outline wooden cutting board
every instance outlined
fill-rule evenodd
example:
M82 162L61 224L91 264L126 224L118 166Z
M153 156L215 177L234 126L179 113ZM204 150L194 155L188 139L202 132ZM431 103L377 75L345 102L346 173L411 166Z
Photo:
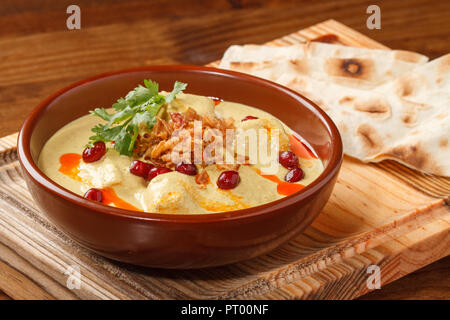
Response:
M173 270L157 270L127 265L106 259L80 247L48 221L44 214L37 209L22 179L16 151L17 134L0 139L0 289L14 299L147 299L215 299L220 298L243 299L267 298L274 299L351 299L367 293L368 267L374 264L380 268L382 286L450 254L450 179L422 174L391 161L385 161L379 164L365 164L346 157L337 183L329 202L316 220L302 235L267 255L229 266L187 271ZM333 41L350 46L374 48L387 48L332 19L274 41L273 45L297 43L331 34L337 36ZM80 270L80 288L69 289L67 283L73 283L73 268Z

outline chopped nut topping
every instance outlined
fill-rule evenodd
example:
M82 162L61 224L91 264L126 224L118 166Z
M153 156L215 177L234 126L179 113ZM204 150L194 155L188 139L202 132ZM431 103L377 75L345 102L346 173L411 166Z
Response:
M148 160L168 167L176 165L171 161L171 153L174 147L184 139L183 132L178 135L172 135L178 130L184 129L185 134L191 135L191 156L189 160L194 159L193 153L195 144L202 146L202 155L208 141L199 140L198 137L194 137L194 121L201 121L202 129L202 138L206 131L210 137L209 142L216 140L217 130L225 136L227 129L234 129L234 121L232 118L222 119L208 115L204 116L200 116L195 110L189 108L183 113L169 113L170 118L168 121L156 116L156 123L151 132L141 136L136 145L135 154L139 157L143 157ZM214 156L210 159L205 159L202 161L208 164L214 164ZM204 163L200 164L204 167Z

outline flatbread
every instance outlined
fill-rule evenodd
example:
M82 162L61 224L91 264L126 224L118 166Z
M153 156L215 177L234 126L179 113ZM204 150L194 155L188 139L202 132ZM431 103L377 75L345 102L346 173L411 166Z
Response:
M342 45L331 44L316 42L306 42L308 43L285 46L251 45L232 45L226 50L221 61L223 67L229 67L229 62L259 62L281 60L286 60L307 57L326 58L330 57L339 58L352 58L356 57L377 59L378 58L389 59L418 64L426 63L429 59L425 56L414 52L399 50L394 50L372 49L351 47Z
M243 46L238 49L234 46L224 55L225 61L221 63L221 67L249 73L266 78L287 86L305 95L317 103L327 112L337 125L343 139L345 153L366 162L376 162L386 159L393 159L420 171L450 177L450 54L428 63L426 57L416 54L402 51L361 49L336 45L315 43L308 46L299 45L283 47L251 46L249 51ZM331 72L327 65L330 59L364 61L364 67L371 66L371 74L363 77ZM292 60L303 61L302 68L295 68L292 64ZM262 52L263 59L258 58L258 50ZM251 52L252 58L246 53Z
M292 73L329 81L347 86L368 89L394 79L415 67L428 61L428 57L412 52L393 50L388 50L357 48L338 45L310 42L311 43L280 47L250 45L238 46L232 46L226 50L219 67L252 74L275 82L282 75Z

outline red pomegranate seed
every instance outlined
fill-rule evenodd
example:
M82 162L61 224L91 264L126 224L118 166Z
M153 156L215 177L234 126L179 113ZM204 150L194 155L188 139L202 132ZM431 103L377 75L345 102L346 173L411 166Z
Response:
M285 177L285 181L292 183L300 181L304 176L304 173L302 169L300 168L294 168L287 173Z
M250 115L245 117L240 121L243 122L249 120L259 119L257 118L259 117L250 116Z
M104 142L100 141L97 142L96 141L92 147L85 148L82 154L82 159L83 157L84 162L89 163L94 162L99 160L105 155L106 151L106 147Z
M220 174L217 181L217 186L221 189L232 189L236 187L239 183L240 179L239 174L237 171L233 171L229 170L231 171L225 171Z
M93 188L91 188L84 194L84 198L88 199L93 201L102 202L103 198L103 195L101 190Z
M170 172L172 172L173 171L168 168L164 167L154 167L149 171L148 176L148 180L150 181L158 175Z
M284 151L279 154L279 163L284 167L288 169L293 169L299 166L299 160L297 156L293 152L289 151Z
M176 166L176 171L187 175L195 176L198 173L197 168L194 164L182 163L178 163Z
M137 160L136 160L134 161L133 161L130 167L130 173L132 173L134 175L147 179L149 172L154 166L152 164Z

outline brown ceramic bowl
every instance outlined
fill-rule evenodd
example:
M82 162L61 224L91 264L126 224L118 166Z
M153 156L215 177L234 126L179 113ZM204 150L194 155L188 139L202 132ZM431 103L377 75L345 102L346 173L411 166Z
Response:
M312 102L287 88L265 80L240 73L211 68L192 66L150 66L109 73L82 80L59 91L40 103L26 120L21 130L18 141L18 153L28 187L35 201L55 224L83 246L109 258L137 265L165 268L197 268L227 264L251 258L266 253L292 238L306 228L319 213L327 201L335 183L342 160L342 143L337 128L326 114ZM69 122L85 114L95 106L109 106L146 78L158 81L161 89L170 90L175 80L188 83L188 93L216 97L257 107L276 116L308 141L323 161L325 169L318 179L299 192L276 201L252 208L223 213L180 215L136 212L108 206L86 200L55 183L44 175L36 164L43 145L55 132Z

